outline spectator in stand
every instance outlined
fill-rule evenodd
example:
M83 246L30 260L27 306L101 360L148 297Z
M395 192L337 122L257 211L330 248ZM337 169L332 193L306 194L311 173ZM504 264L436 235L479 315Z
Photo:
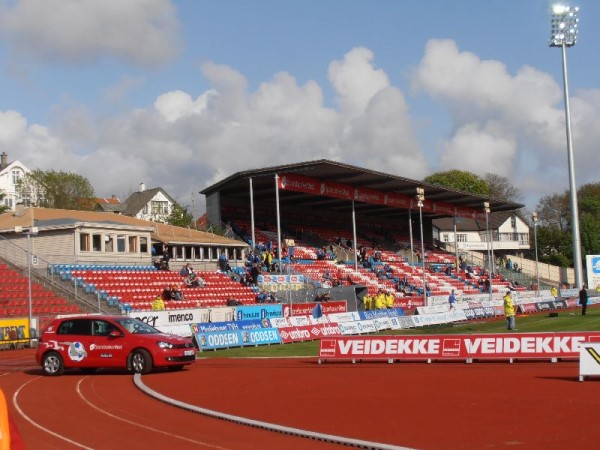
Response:
M240 306L244 304L240 301L231 297L226 300L226 305L229 306Z
M375 297L375 309L379 310L384 309L385 303L385 294L381 288L380 288L376 296Z
M512 298L510 289L508 290L503 298L504 309L507 320L507 330L516 330L515 315L515 309Z
M165 304L163 299L161 296L157 296L153 301L151 305L152 310L155 311L160 311L165 310Z
M194 273L191 263L188 263L184 266L183 266L179 273L179 275L183 277L187 277Z
M265 303L267 300L268 296L267 291L263 289L257 296L256 299L257 303Z
M204 287L205 286L205 282L203 278L198 276L193 272L191 274L184 279L184 282L187 287L192 288Z
M164 301L169 301L173 300L171 293L171 286L169 285L167 285L163 290L161 297Z
M484 283L484 291L482 292L490 292L490 282L489 278L485 278Z
M171 258L168 247L164 244L163 248L161 265L161 269L164 270L170 270L169 265L170 258Z
M425 290L426 296L431 296L431 294L432 292L430 287L428 283L426 281L425 286Z
M160 296L162 297L164 301L176 301L183 300L183 293L178 289L177 289L175 285L168 285L163 291L162 295Z
M317 252L317 260L325 260L326 251L322 248L320 248Z
M455 295L455 290L453 289L450 294L448 298L449 308L451 310L455 309L456 296Z
M362 245L359 251L359 261L363 263L367 260L366 252L366 248L363 246Z
M373 257L374 261L379 262L381 262L382 258L381 253L379 250L377 250L373 253Z
M250 283L255 286L257 285L258 281L258 277L260 274L260 270L259 265L260 264L256 263L251 267L250 274Z
M586 315L586 314L588 299L587 287L586 284L583 284L582 288L579 292L579 303L582 307L582 315Z
M452 271L452 267L449 263L449 265L447 265L444 272L446 276L451 276Z
M388 290L385 294L385 304L386 308L391 309L394 307L394 302L395 298L391 291Z
M244 271L240 276L240 284L246 287L248 287L250 284L250 276L248 273L248 271Z
M225 252L226 251L222 251L218 259L219 270L226 273L227 272L231 269L228 260L227 256Z
M329 293L325 292L318 294L317 295L315 298L315 302L326 302L331 301L331 297Z
M372 297L367 294L363 297L364 310L370 310L372 306Z

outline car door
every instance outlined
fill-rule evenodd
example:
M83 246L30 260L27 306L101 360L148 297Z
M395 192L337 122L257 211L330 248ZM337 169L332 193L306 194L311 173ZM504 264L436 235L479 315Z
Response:
M126 367L126 358L127 352L125 348L125 338L121 329L111 321L95 317L92 321L92 327L93 341L90 345L90 354L92 359L97 361L98 367ZM114 331L118 331L120 336L115 336Z
M68 319L62 322L58 328L56 337L60 346L65 367L95 367L96 361L90 355L89 349L92 342L91 323L90 319L86 318L79 318L77 319Z

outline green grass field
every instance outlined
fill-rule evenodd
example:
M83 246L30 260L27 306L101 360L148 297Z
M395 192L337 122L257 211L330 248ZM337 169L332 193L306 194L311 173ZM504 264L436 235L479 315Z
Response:
M558 317L551 318L548 314L539 314L516 317L517 333L537 332L600 331L600 306L588 307L587 316L582 316L579 309L558 311ZM319 341L311 341L280 345L266 345L254 347L247 347L201 352L197 355L201 358L230 357L279 357L318 356ZM386 335L398 334L407 335L436 334L505 333L515 333L506 329L506 322L503 316L494 320L473 321L462 324L432 326L423 328L397 331L390 330L380 333Z

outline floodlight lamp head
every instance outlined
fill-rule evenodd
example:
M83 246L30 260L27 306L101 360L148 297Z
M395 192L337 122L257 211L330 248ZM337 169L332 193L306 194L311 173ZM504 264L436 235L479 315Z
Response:
M551 24L551 36L549 42L549 46L551 47L574 46L577 40L578 26L578 15L579 7L571 7L559 4L553 6Z
M538 214L535 210L533 213L532 211L532 220L534 224L537 224L538 220Z
M484 210L486 213L490 213L490 206L489 202L484 202Z

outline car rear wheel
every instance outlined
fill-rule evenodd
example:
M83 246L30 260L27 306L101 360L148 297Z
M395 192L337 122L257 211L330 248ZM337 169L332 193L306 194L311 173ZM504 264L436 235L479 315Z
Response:
M45 354L42 360L42 367L44 375L52 376L56 376L61 375L64 371L64 363L62 357L56 352L52 351Z
M135 373L145 374L151 371L153 365L151 356L148 351L143 349L139 349L132 352L130 359L130 364L131 370Z

